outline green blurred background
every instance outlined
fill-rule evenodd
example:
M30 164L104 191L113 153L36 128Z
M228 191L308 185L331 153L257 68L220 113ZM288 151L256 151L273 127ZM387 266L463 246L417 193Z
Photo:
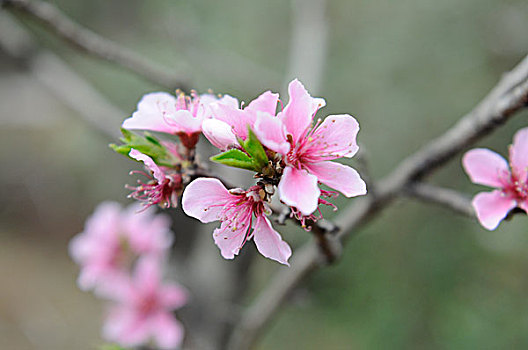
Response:
M521 214L490 233L474 222L443 209L403 199L362 231L361 235L347 245L343 259L337 265L319 270L293 298L274 321L257 349L523 349L528 347L528 220ZM134 181L126 173L136 165L107 148L109 140L83 122L77 113L36 82L28 73L0 52L0 349L93 349L98 345L103 306L89 294L78 291L75 285L77 269L67 256L67 241L83 227L84 220L101 200L118 200L126 204L124 184ZM513 67L528 51L528 3L524 0L415 0L387 1L331 0L326 3L327 53L317 94L326 98L327 106L319 114L348 113L355 115L362 126L358 141L367 152L373 179L382 177L403 158L452 125L487 93L504 71ZM168 67L185 70L196 90L231 94L248 101L266 89L283 92L289 79L292 19L297 8L288 1L223 1L57 0L53 2L76 21ZM24 20L39 44L60 56L107 98L129 115L143 94L160 88L119 68L76 52L33 23ZM432 177L431 182L472 194L483 189L470 183L460 165L460 156ZM527 125L525 111L478 144L504 154L516 130ZM256 294L276 268L277 264L259 257L251 289ZM305 241L308 234L292 226L280 231L294 247ZM344 207L347 202L339 198L338 205Z

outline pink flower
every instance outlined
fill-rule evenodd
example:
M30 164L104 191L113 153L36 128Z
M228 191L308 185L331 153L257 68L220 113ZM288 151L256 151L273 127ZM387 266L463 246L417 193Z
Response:
M124 121L122 126L126 129L136 129L156 131L166 133L179 135L180 139L186 148L194 148L197 142L202 129L201 127L204 120L211 117L211 110L210 105L218 100L214 95L198 95L193 91L189 97L179 91L176 97L170 94L163 92L155 92L144 95L138 104L137 109L132 116ZM233 98L226 96L220 101L229 101Z
M109 295L119 281L127 278L130 268L135 260L140 256L148 256L158 258L162 258L172 243L172 234L169 229L170 223L168 217L161 215L156 215L153 210L146 210L140 213L136 212L142 207L135 204L123 210L119 203L113 202L103 202L98 206L93 214L87 221L83 232L77 235L70 241L69 248L70 254L76 263L80 265L81 269L78 281L79 287L83 290L94 289L100 294Z
M482 226L489 230L494 230L513 208L517 207L528 213L528 127L517 132L509 149L509 156L510 164L501 156L491 150L479 148L468 151L463 158L463 166L472 182L496 188L493 192L481 192L474 197L472 204Z
M169 174L164 171L159 167L155 163L150 157L132 148L128 156L144 163L145 167L149 173L134 171L131 173L141 173L151 180L145 183L138 180L138 187L128 186L126 187L134 191L128 196L145 203L145 207L149 207L156 204L160 205L162 208L177 207L178 201L178 196L181 192L182 188L182 181L181 174L173 171Z
M245 242L253 238L259 252L264 256L286 265L291 253L289 245L283 241L279 233L273 229L269 220L265 215L271 211L262 198L266 195L260 187L255 186L246 191L239 189L235 189L228 191L218 179L206 178L199 178L188 185L183 194L182 201L182 207L185 213L205 223L220 220L222 225L214 231L213 235L216 245L220 248L222 256L227 259L233 259L239 252Z
M275 115L278 101L278 94L266 91L251 102L244 108L239 108L237 100L232 98L226 102L226 100L211 105L213 118L204 121L202 126L204 135L213 145L222 150L225 150L229 148L239 146L237 139L245 140L248 135L248 126L254 126L258 114Z
M138 263L133 279L128 280L123 286L122 291L115 299L116 305L111 308L104 325L103 330L104 337L110 341L114 341L125 347L139 346L153 340L160 349L173 349L179 346L183 339L183 327L176 319L171 311L184 305L187 300L187 293L179 286L175 284L162 284L159 263L155 260L143 258Z
M298 80L294 80L289 85L289 91L290 101L283 111L278 113L277 117L262 113L258 114L255 123L255 132L262 144L272 150L282 155L286 166L278 185L280 199L286 204L296 208L304 215L311 215L317 208L321 192L318 186L319 181L339 191L348 197L366 194L366 185L356 170L348 166L330 161L344 157L351 157L357 152L358 148L356 137L359 130L359 125L355 118L349 115L330 115L324 121L318 120L316 124L312 125L313 119L319 108L325 105L324 99L312 98Z

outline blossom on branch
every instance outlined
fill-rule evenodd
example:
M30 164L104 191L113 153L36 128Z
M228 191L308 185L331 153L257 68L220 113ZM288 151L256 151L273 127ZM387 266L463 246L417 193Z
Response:
M143 162L148 173L133 171L130 173L141 173L151 180L146 183L139 180L136 187L127 185L127 188L134 191L128 196L138 200L144 202L145 208L156 204L163 208L177 207L178 203L178 197L182 190L182 177L180 173L170 170L164 171L148 156L132 148L128 155L135 160Z
M211 104L219 101L214 95L207 94L200 95L193 91L189 97L182 92L178 92L176 97L170 94L163 92L155 92L144 95L138 104L137 109L132 116L124 121L122 126L126 129L137 129L154 131L178 135L184 146L189 149L194 148L202 131L202 122L206 119L211 117ZM220 101L231 101L231 97L225 95Z
M185 213L205 223L218 220L222 222L219 228L215 229L213 235L216 245L220 248L222 256L227 259L233 259L247 241L253 239L259 252L266 257L286 265L291 254L291 249L287 243L283 241L279 233L272 228L271 223L267 217L271 212L267 202L269 196L264 189L257 185L246 191L241 189L233 189L228 191L218 179L208 178L200 178L189 184L182 195L182 207Z
M509 148L509 163L500 155L488 149L479 148L468 151L464 156L462 162L465 170L472 182L496 188L496 190L489 192L481 192L474 197L472 204L481 225L488 230L494 230L510 211L517 207L528 213L528 127L518 131L514 136L513 143Z
M138 263L132 278L123 282L120 293L116 293L112 298L114 303L110 309L103 328L103 336L110 341L114 341L126 347L143 345L153 341L161 349L174 349L181 344L183 337L183 327L176 319L171 311L182 307L187 301L187 292L177 284L162 284L159 261L143 257Z
M106 295L113 294L118 284L127 279L136 260L141 256L162 259L172 242L172 234L168 217L155 213L152 208L138 213L142 206L132 205L124 210L118 202L103 202L98 206L93 214L87 221L83 232L77 235L70 241L69 248L70 254L74 261L80 265L81 269L78 281L79 288L83 290L94 289L99 295Z
M318 120L313 126L313 119L318 110L326 104L323 99L311 97L303 86L297 79L289 83L289 93L290 99L283 111L279 112L276 118L261 114L257 119L255 127L255 132L264 145L282 155L286 167L278 185L280 199L286 204L296 208L304 215L309 215L317 209L321 192L318 187L318 182L323 183L339 191L348 197L366 194L366 185L356 170L348 166L330 161L344 157L351 157L356 154L359 148L356 142L356 137L359 130L359 125L355 118L349 115L330 115L324 121ZM284 142L290 143L288 149L283 146ZM283 137L277 140L277 134Z
M211 105L212 115L212 119L208 119L203 122L203 132L205 137L216 147L223 150L233 147L240 147L238 140L246 140L248 136L248 126L252 127L255 123L258 114L263 113L271 115L275 115L278 101L278 94L267 91L259 96L245 107L241 108L237 99L225 95L223 100Z

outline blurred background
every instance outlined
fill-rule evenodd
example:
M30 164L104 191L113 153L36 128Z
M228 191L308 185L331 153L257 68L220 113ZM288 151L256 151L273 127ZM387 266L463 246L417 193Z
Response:
M226 1L54 0L54 4L75 21L175 71L185 72L191 86L201 92L227 93L248 101L267 89L283 92L289 80L298 76L312 94L325 97L328 105L319 114L352 113L360 122L359 142L368 156L371 176L378 180L402 159L445 130L475 105L499 79L501 73L511 68L528 53L528 4L525 0L283 1ZM144 93L163 89L123 69L76 51L29 19L0 10L0 33L0 349L94 349L102 343L99 333L104 306L90 294L79 291L75 284L78 270L67 254L68 239L83 229L84 221L100 201L111 200L129 203L124 185L135 180L127 174L138 166L107 148L112 140L101 129L116 134L122 120L129 116ZM488 349L528 347L528 219L520 214L490 233L471 220L444 209L403 199L362 231L360 236L348 244L341 262L317 272L293 297L264 335L256 349ZM431 178L431 182L472 194L483 189L471 184L461 168L459 156ZM525 111L478 144L505 155L515 130L527 126ZM277 268L277 264L258 256L251 268L250 293L257 294ZM186 247L186 236L211 234L208 230L193 231L198 226L175 209L178 229L176 245ZM278 229L294 249L308 239L309 234L291 225ZM23 57L14 55L12 48L28 38L32 45ZM40 65L28 64L33 54L49 58ZM339 197L337 205L343 208L348 202ZM219 259L220 265L237 263ZM252 175L243 173L249 182Z

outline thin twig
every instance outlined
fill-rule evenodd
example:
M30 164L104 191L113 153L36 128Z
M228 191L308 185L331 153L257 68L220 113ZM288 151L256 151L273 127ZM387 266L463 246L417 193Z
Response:
M336 236L344 242L357 234L359 228L368 222L381 210L387 207L411 183L429 174L442 165L463 149L492 131L505 122L516 112L527 106L528 102L528 55L510 72L504 75L496 86L471 112L460 119L457 123L441 136L427 144L415 153L405 159L389 174L378 183L375 197L370 195L356 199L354 204L344 209L334 222L341 229ZM296 251L289 269L279 271L241 318L232 335L229 350L250 349L264 328L286 299L289 294L306 276L319 267L323 266L325 262L315 245L312 241Z
M126 68L130 71L143 77L156 84L171 90L178 88L185 90L187 86L187 80L181 72L177 74L169 69L154 63L142 56L85 28L74 22L52 4L38 0L2 0L1 4L4 8L31 18L37 20L58 37L79 50L91 55Z
M471 204L471 200L469 196L454 190L423 183L415 183L406 187L405 194L407 195L428 203L433 203L447 208L462 215L473 218L475 217L475 213Z

